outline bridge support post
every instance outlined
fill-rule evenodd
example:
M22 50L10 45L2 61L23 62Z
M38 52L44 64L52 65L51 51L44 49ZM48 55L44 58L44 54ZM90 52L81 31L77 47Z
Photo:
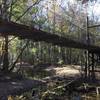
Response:
M88 51L85 51L85 70L84 68L85 75L85 79L87 79L88 75Z
M88 78L92 80L93 82L95 79L95 62L94 53L88 52Z
M90 80L94 81L95 79L95 57L93 52L86 51L85 54L86 61L85 59L86 63L85 61L86 64L85 65L85 78L86 80Z
M94 53L92 53L92 67L91 65L92 69L91 75L93 81L95 78L95 70L94 72L95 68L95 64Z

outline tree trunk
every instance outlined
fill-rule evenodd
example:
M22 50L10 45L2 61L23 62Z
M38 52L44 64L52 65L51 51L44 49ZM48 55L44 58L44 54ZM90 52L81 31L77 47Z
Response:
M8 54L8 36L5 36L5 41L3 54L4 58L3 56L3 70L4 72L8 72L9 65Z
M5 40L4 43L5 41L4 45L3 58L3 65L2 68L3 66L2 70L5 72L8 72L9 65L8 54L8 36L4 36ZM7 11L8 9L7 0L3 0L2 2L1 15L2 19L7 20L8 20L8 15Z

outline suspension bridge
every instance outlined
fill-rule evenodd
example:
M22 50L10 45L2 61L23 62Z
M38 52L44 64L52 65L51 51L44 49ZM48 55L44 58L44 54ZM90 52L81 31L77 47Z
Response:
M20 24L12 22L8 22L4 20L0 20L0 32L1 36L9 35L12 36L20 37L22 39L27 39L34 40L34 42L41 41L43 41L49 43L53 43L51 44L60 46L64 47L67 47L80 49L87 50L92 53L98 54L99 56L100 52L100 47L98 46L93 45L86 43L88 44L84 43L81 42L77 41L76 41L72 39L70 39L66 37L60 36L55 34L51 34L51 33L40 30L37 29L33 27Z
M37 28L35 27L29 26L22 24L17 23L12 21L8 21L6 20L0 19L0 36L12 36L19 37L21 39L28 39L33 41L36 42L41 41L39 42L43 41L47 43L51 43L52 45L56 45L61 47L65 47L72 48L81 49L87 51L88 51L88 63L85 68L86 75L88 70L89 75L92 69L92 75L94 75L94 71L95 69L94 64L95 62L99 62L100 58L100 47L95 45L95 44L88 43L88 42L86 39L84 43L84 41L80 41L80 39L70 38L67 36L60 35L55 32L57 31L45 31L45 30L41 28ZM83 29L81 29L73 24L73 23L68 20L67 19L66 22L68 21L70 24L76 27L81 30L80 33L78 31L78 34L81 34L82 31L83 33ZM50 11L50 12L55 14L56 16L60 17L62 16L54 12ZM54 27L56 27L56 19L55 15L54 18ZM59 33L63 33L62 31ZM20 19L20 18L21 17L17 18ZM63 19L62 17L61 20ZM96 54L96 58L95 56ZM48 8L47 9L48 11ZM47 15L48 17L48 14Z

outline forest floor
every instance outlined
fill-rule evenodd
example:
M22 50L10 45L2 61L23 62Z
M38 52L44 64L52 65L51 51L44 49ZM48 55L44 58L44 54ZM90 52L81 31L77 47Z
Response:
M67 79L63 79L66 77L68 78L70 77L69 81L72 80L72 76L73 78L78 77L80 76L80 66L68 65L59 66L51 65L48 66L44 64L37 67L33 67L27 64L23 64L27 66L22 66L21 71L22 74L24 74L25 74L24 76L26 76L26 74L27 72L28 74L33 73L29 76L34 77L35 77L35 80L33 79L22 78L24 77L21 75L18 75L15 73L6 74L0 73L0 100L2 96L7 97L5 96L14 95L18 95L26 91L30 90L35 87L40 85L40 87L43 83L45 84L46 82L47 88L45 89L49 89L49 87L53 89L53 88L58 87L55 85L61 86L59 85Z
M52 96L55 96L56 94L54 93L57 93L57 98L58 97L64 97L62 96L61 96L63 92L61 91L63 91L63 87L65 84L69 84L69 83L78 79L83 76L83 71L81 70L81 66L77 65L58 65L44 64L40 64L35 66L31 66L26 64L26 66L22 66L19 72L19 74L20 72L23 76L18 76L12 74L8 75L6 75L0 74L0 95L5 95L6 93L6 95L15 93L16 94L24 91L24 92L35 87L36 86L40 86L38 85L39 83L41 87L42 86L43 90L41 90L41 98L43 98L49 95L52 97L55 98ZM42 82L46 84L44 86L42 83ZM25 76L23 77L27 77L28 78L24 78L22 77ZM64 100L65 99L61 99L59 100ZM29 78L31 79L26 79ZM66 94L65 97L66 99ZM56 99L58 100L60 99ZM37 80L34 80L35 79ZM59 93L59 96L58 95Z
M4 100L6 100L5 98L9 96L10 95L20 95L25 92L30 91L30 90L38 85L44 84L45 83L41 80L33 80L23 77L23 76L16 73L4 73L0 72L0 100L3 100L2 97L4 97Z
M67 92L70 91L71 91L70 93L76 92L75 93L77 92L75 91L74 91L72 87L79 87L79 89L81 85L83 88L82 90L83 91L79 90L80 92L84 92L84 88L83 86L86 85L88 85L88 83L84 83L83 81L85 80L81 80L82 78L83 76L84 78L84 72L82 70L81 66L77 65L47 65L43 64L45 65L39 65L35 67L34 68L34 74L33 76L37 75L36 76L37 78L41 78L42 80L46 81L47 85L47 87L42 96L42 99L44 96L47 100L50 97L54 98L52 100L55 98L58 100L68 100L66 98L71 94L67 95L68 94ZM69 89L67 87L67 91L65 92L66 88L66 87L68 84L70 88ZM70 83L71 83L71 87L70 87ZM36 75L35 73L36 71ZM65 90L63 90L64 88ZM72 92L71 90L72 88ZM71 97L73 97L72 95ZM40 76L37 76L38 75ZM77 94L79 96L78 94L80 93ZM64 98L65 96L65 99Z

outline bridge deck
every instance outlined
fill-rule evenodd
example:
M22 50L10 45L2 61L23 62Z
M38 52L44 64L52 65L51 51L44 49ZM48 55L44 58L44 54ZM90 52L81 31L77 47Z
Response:
M90 45L78 42L74 40L60 36L53 34L48 33L41 30L39 30L35 28L20 24L12 22L8 22L3 20L0 20L0 32L1 36L10 35L16 36L21 38L24 39L31 39L35 41L44 41L48 43L52 43L53 45L57 45L67 47L81 49L87 50L91 52L93 52L99 54L100 54L100 47L92 45Z

